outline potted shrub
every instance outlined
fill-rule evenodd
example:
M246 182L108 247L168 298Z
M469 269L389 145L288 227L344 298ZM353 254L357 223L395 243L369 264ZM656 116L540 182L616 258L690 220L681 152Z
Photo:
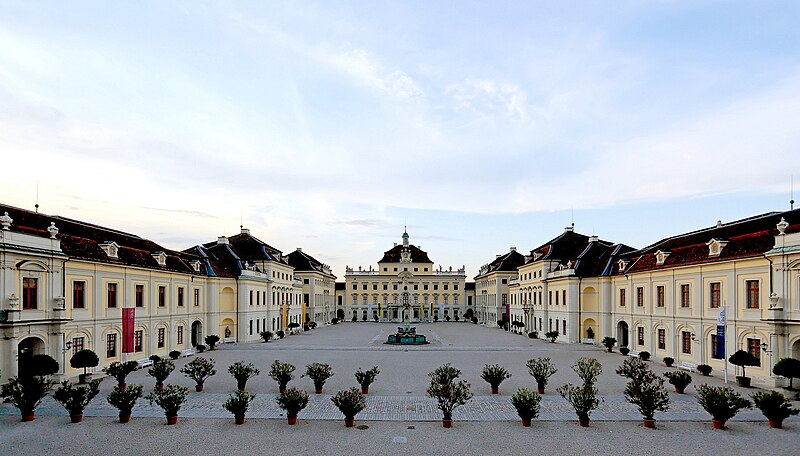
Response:
M99 362L98 356L91 350L85 349L77 352L70 358L70 364L72 368L83 368L83 374L80 374L79 379L80 384L86 383L90 378L90 374L87 373L87 368L93 368L98 366Z
M156 380L155 389L162 390L163 388L163 383L174 370L175 366L173 362L165 359L154 362L153 366L148 370L148 374Z
M306 375L311 378L314 384L316 394L321 394L325 383L327 379L334 375L331 366L325 363L313 363L306 365Z
M89 382L85 387L75 387L70 381L63 381L53 394L55 400L63 405L70 415L71 423L81 423L83 416L83 412L85 408L94 398L99 392L99 387L102 377Z
M138 365L136 361L129 361L125 362L113 362L104 370L108 375L114 377L116 380L120 389L125 389L126 385L126 379L128 375L138 369Z
M276 400L279 407L287 412L288 425L294 425L296 422L297 414L307 406L309 398L307 393L300 391L295 388L288 388L288 389L280 393Z
M236 392L230 394L223 407L234 415L236 425L244 424L245 419L245 414L250 404L255 397L255 394L241 390L237 390Z
M107 395L107 402L114 407L118 409L119 413L119 423L127 423L130 421L132 410L135 405L137 400L143 396L143 386L141 385L132 384L127 386L126 389L122 389L117 386Z
M647 375L652 373L645 363L645 362L637 358L628 358L616 369L616 373L631 380L638 381L644 379Z
M792 358L785 357L776 362L773 368L773 374L785 377L789 380L788 392L792 397L789 398L797 399L798 394L793 387L793 378L800 378L800 360Z
M270 331L262 331L260 334L260 335L264 342L269 342L273 337L273 333Z
M674 358L670 357L665 357L664 356L663 361L666 367L672 367L674 363Z
M630 350L628 347L624 347L624 346L619 348L619 352L624 356L626 356L629 354Z
M431 381L430 385L427 390L427 396L436 399L438 408L442 411L443 415L442 425L446 428L452 427L452 413L456 407L466 404L473 396L470 390L470 384L463 380L456 382L456 378L460 375L460 370L452 367L448 364L445 364L429 374Z
M176 360L180 357L181 353L181 352L177 350L174 350L169 352L169 355L172 360Z
M335 317L331 319L331 323L332 325L336 325L338 322L339 321L338 318Z
M639 355L639 358L644 361L648 361L650 359L651 355L648 351L641 351Z
M627 401L637 406L643 418L644 427L649 428L655 428L654 412L659 411L664 412L668 410L669 404L669 396L667 391L664 387L664 379L653 373L650 369L645 367L645 369L640 376L633 378L629 380L624 391L624 395Z
M20 410L22 421L32 421L35 417L35 410L39 405L43 399L55 384L55 382L50 380L47 376L36 376L14 377L10 378L8 383L2 386L0 396Z
M750 387L751 379L746 376L745 368L749 366L753 366L755 367L760 365L759 361L755 356L748 352L743 350L739 350L729 357L729 363L742 367L742 376L737 376L736 379L740 386L745 387Z
M187 377L195 381L196 385L196 392L201 392L204 388L204 382L211 376L215 375L216 371L214 367L214 361L205 359L206 358L198 357L185 365L181 370Z
M528 337L532 339L538 338L538 332L534 331L528 333Z
M369 370L363 371L359 368L355 373L355 377L357 381L360 385L362 394L366 395L368 394L370 385L372 384L377 376L380 372L377 366L375 366Z
M148 394L147 398L151 405L156 404L160 406L164 411L168 425L173 425L177 423L178 413L182 405L186 403L188 388L176 385L168 385L162 390L155 390Z
M345 417L345 427L354 427L354 419L357 414L365 408L366 404L365 405L364 395L356 388L350 388L352 389L340 391L330 399Z
M680 394L684 394L685 388L692 382L692 378L690 374L686 372L680 371L674 371L672 372L667 372L663 374L668 379L669 383L675 386L676 393Z
M434 322L438 322L439 318L439 316L438 315L434 315Z
M511 374L503 367L499 365L493 365L485 364L480 377L490 384L492 394L498 394L499 390L499 385L506 379L510 378Z
M598 392L597 388L592 384L586 384L578 386L574 386L568 383L562 386L557 389L558 393L568 401L573 407L578 417L580 427L588 427L589 425L591 412L599 406L601 400L597 398Z
M617 339L612 337L606 336L601 342L603 346L605 346L608 352L611 353L613 348L616 344L617 343Z
M714 387L703 384L698 387L699 396L698 401L702 408L712 415L712 424L715 429L724 429L727 421L738 413L742 409L750 409L752 405L750 401L745 399L739 394L729 387Z
M557 331L552 331L545 333L545 337L549 339L551 343L555 343L558 336L559 336L559 332Z
M237 388L241 391L245 390L247 381L251 378L260 374L260 371L251 363L245 364L242 360L231 365L228 370L231 375L237 380Z
M704 376L709 376L712 371L712 367L710 365L704 364L699 364L696 369L700 373Z
M195 350L196 349L198 353L202 353L205 351L206 347L206 346L202 344L199 344L195 346Z
M775 391L761 391L751 395L754 404L768 420L771 428L781 429L783 420L788 417L800 413L800 410L792 408L791 401L782 394Z
M511 401L522 421L522 425L525 427L529 427L532 419L537 417L539 413L540 407L541 396L535 392L530 391L525 388L521 388L511 396Z
M538 394L544 394L545 389L550 377L555 374L557 370L549 358L545 357L541 358L535 358L528 361L527 365L530 375L534 377L537 383Z
M269 376L277 382L279 386L279 392L283 393L286 389L288 383L294 378L293 373L297 367L289 363L285 363L278 360L275 360L272 364L270 369Z
M572 368L581 379L585 385L595 384L597 379L602 373L602 366L595 358L579 358L576 363Z
M161 360L161 357L158 355L154 354L147 358L155 363Z
M279 330L276 332L276 336L280 339L283 339L285 336L285 332L283 330Z
M209 350L214 350L217 343L219 342L220 338L218 335L213 334L205 337L204 340L208 346Z

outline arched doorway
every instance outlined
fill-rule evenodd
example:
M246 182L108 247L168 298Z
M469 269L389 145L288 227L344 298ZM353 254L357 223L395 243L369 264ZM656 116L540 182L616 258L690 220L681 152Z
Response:
M337 319L339 320L343 320L345 315L345 313L343 309L339 308L338 310L337 308Z
M800 340L798 340L792 344L792 358L796 359L800 359Z
M195 346L199 345L203 343L202 327L202 323L200 321L196 321L192 323L191 330L191 346Z
M45 354L45 344L41 339L34 337L27 337L18 343L18 372L21 376L24 371L26 363L35 355Z
M629 328L627 322L623 321L619 321L617 329L617 335L618 345L621 347L627 347L629 342Z

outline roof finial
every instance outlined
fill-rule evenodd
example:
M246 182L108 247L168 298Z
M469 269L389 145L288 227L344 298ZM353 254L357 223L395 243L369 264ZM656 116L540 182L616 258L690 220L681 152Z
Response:
M39 183L37 180L36 187L36 193L35 208L35 212L38 213L39 203Z
M791 175L790 180L790 210L793 210L794 199L793 198L793 175Z

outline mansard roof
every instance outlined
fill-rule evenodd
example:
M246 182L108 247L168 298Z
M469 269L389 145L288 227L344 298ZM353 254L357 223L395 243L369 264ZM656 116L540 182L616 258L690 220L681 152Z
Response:
M544 244L532 250L526 260L525 265L537 261L554 261L566 268L574 269L576 277L591 277L609 275L615 272L615 265L619 258L635 250L634 248L623 244L617 244L581 234L576 232L572 227L566 229L563 233Z
M391 249L385 252L379 263L395 263L400 262L401 257L401 253L405 247L401 244L398 244ZM411 255L411 259L413 263L432 263L428 256L427 252L420 249L413 244L409 244L409 248Z
M525 257L514 249L505 254L497 256L495 259L483 268L481 268L481 272L475 277L477 277L494 272L516 272L519 266L524 265Z
M318 272L324 274L333 276L330 270L331 269L311 256L299 249L297 249L286 256L289 265L293 267L295 271L306 272Z
M0 204L0 213L7 212L13 220L11 231L49 238L48 226L53 222L59 231L56 237L60 240L62 251L71 258L105 263L139 267L198 275L191 266L191 261L204 259L194 254L168 249L152 241L133 234L65 217L35 212L11 206ZM118 247L117 258L111 257L101 248L101 244L114 242ZM166 262L162 267L152 255L161 250L166 256ZM200 274L206 275L206 271L201 269Z

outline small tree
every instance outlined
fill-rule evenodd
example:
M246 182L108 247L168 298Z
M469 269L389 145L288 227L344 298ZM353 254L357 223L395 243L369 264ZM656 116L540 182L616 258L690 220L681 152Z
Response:
M592 385L596 383L597 377L602 374L602 366L595 358L579 358L576 363L572 368L582 380L585 385Z
M316 393L320 395L327 379L334 375L331 366L325 363L312 363L307 365L306 366L306 375L311 378L314 384Z
M219 342L220 338L218 335L213 334L211 335L206 336L204 340L209 347L209 350L214 350L217 343Z
M153 377L156 381L156 389L163 389L163 383L174 370L176 365L170 360L165 359L156 361L150 369L148 369L148 374Z
M278 406L286 411L289 424L295 424L297 416L297 414L307 406L309 399L308 394L295 388L289 388L285 391L280 393L276 400Z
M781 393L774 391L762 391L752 394L751 396L755 405L769 421L771 427L776 428L782 428L782 423L785 418L800 413L800 410L792 408L792 402Z
M702 408L712 415L714 422L715 428L724 429L724 424L738 413L742 409L751 408L752 405L750 401L745 399L739 394L729 387L714 387L703 384L698 387L699 396L698 401Z
M47 376L32 376L28 377L12 377L7 384L1 386L0 394L5 400L19 409L22 417L22 421L30 421L34 419L35 410L39 405L43 399L55 384L55 382L50 380Z
M255 394L240 390L230 394L223 406L227 410L234 415L236 424L243 424L246 412L250 404L255 397Z
M270 331L262 331L260 334L264 342L268 342L272 339L273 335L274 334Z
M742 367L742 376L736 376L741 386L749 386L749 379L746 375L745 368L749 366L755 367L760 365L760 361L752 354L743 350L739 350L729 357L729 363Z
M260 374L260 371L251 363L245 364L242 360L231 365L228 370L231 375L237 380L237 386L239 390L245 390L247 381L251 378Z
M637 406L645 421L645 427L653 427L654 412L659 411L667 411L669 406L669 397L668 393L664 387L664 379L655 375L650 369L647 368L638 376L629 380L624 391L624 395L627 401Z
M617 368L616 373L619 375L634 381L642 381L648 373L652 373L645 363L641 359L635 358L629 358L624 361L622 365Z
M665 372L664 376L669 379L669 383L675 386L677 394L683 394L685 389L692 381L691 375L686 372L681 371Z
M521 388L511 397L511 401L517 412L523 422L523 426L529 426L532 419L539 415L541 396L535 392L530 391L525 388Z
M359 368L355 373L355 377L357 381L360 385L362 390L362 394L368 394L369 387L374 381L378 374L380 374L380 371L377 366L375 366L369 370L363 371Z
M481 376L481 378L490 384L492 392L492 394L497 394L499 390L499 385L506 379L510 378L511 374L503 367L499 365L492 365L486 364L483 369Z
M214 367L214 361L199 357L198 357L185 365L181 370L187 377L195 381L196 385L196 391L198 392L203 391L204 382L211 376L215 375L216 371Z
M59 365L57 361L48 355L42 354L38 354L31 357L20 365L20 377L29 377L33 376L44 377L57 373L59 370Z
M612 337L606 336L601 342L603 346L605 346L608 352L610 353L617 342L617 339Z
M133 407L134 407L138 399L142 397L143 393L143 386L141 385L132 384L127 386L124 390L115 385L114 389L107 395L107 402L111 405L119 410L119 418L121 423L127 423L130 419Z
M345 417L346 426L352 427L355 416L366 407L366 406L363 394L356 388L350 388L352 389L340 391L330 399Z
M428 374L428 375L432 382L443 384L450 383L454 380L460 376L461 372L460 370L452 366L448 363L446 363Z
M113 362L104 370L108 375L114 377L117 381L121 389L124 389L127 376L138 369L138 363L135 361L129 361L125 362Z
M277 382L279 386L279 391L281 392L285 391L288 383L294 378L293 373L296 369L294 365L276 360L270 366L269 376Z
M530 375L534 377L537 383L538 393L543 394L550 377L556 373L557 371L550 359L546 357L536 358L527 361L527 365Z
M75 353L70 360L70 364L72 368L83 368L83 373L79 381L84 384L87 374L87 368L92 368L97 367L99 363L99 359L95 352L88 349L84 349Z
M433 379L427 391L428 396L437 400L437 405L443 414L443 426L449 427L454 409L467 403L473 396L470 390L470 384L462 380L457 382L439 383Z
M147 397L151 405L156 404L160 406L163 410L167 419L167 423L171 425L176 423L179 410L186 401L188 388L176 385L168 385L162 390L153 390Z
M55 392L53 396L55 400L62 404L69 413L73 424L82 421L83 412L85 408L94 398L99 392L99 386L103 378L97 378L84 387L75 387L70 381L63 381L60 386Z
M586 383L580 386L574 386L569 383L558 388L557 390L561 396L565 398L573 407L579 419L580 425L583 427L588 426L591 412L599 406L601 400L597 398L598 392L597 388L591 383Z
M785 377L789 379L789 390L793 390L793 378L800 378L800 360L786 357L777 361L773 368L773 374Z

